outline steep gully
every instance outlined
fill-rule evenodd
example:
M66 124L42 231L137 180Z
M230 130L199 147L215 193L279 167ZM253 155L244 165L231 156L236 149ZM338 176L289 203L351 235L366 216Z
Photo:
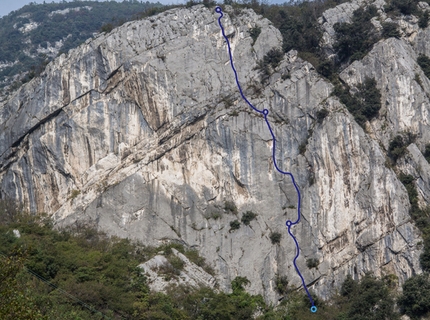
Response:
M293 260L294 266L302 282L304 288L312 305L310 309L314 314L317 310L317 307L315 306L314 301L308 289L304 279L296 263L297 258L299 257L300 251L299 245L297 240L291 231L291 227L299 223L301 216L301 196L300 191L291 172L284 171L279 168L276 162L275 149L276 151L276 139L267 117L270 111L267 109L260 110L251 104L245 96L240 85L237 72L234 66L230 43L226 35L221 21L223 14L221 7L216 7L215 11L220 14L218 19L218 23L221 29L224 38L227 44L231 66L234 73L237 86L244 101L256 112L263 115L266 123L271 134L273 140L272 149L272 156L274 165L277 171L284 175L288 175L291 179L297 193L298 198L297 215L297 221L286 220L286 225L288 229L288 233L294 241L296 246L296 254Z

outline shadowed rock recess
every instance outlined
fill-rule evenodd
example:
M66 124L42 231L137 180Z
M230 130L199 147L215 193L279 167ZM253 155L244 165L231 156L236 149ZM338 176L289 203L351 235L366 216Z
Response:
M50 63L43 74L23 86L7 101L0 104L0 167L1 195L19 200L32 212L47 212L59 227L69 225L77 221L92 224L110 234L139 240L148 245L158 245L171 241L197 249L215 270L217 284L221 290L229 290L231 281L237 276L247 277L251 282L248 292L263 294L266 300L274 302L281 297L275 290L276 275L286 275L291 285L299 287L301 283L292 263L296 248L285 227L285 220L296 220L297 196L289 177L280 174L274 169L271 157L271 136L262 117L253 112L240 98L229 62L228 52L217 22L218 14L200 5L189 8L177 8L140 21L129 22L107 34L100 35ZM430 54L428 28L402 38L381 40L364 59L354 62L341 73L342 80L353 88L363 82L366 76L375 78L382 95L382 110L363 130L336 97L331 96L333 85L319 75L309 63L299 59L295 50L287 53L265 85L261 84L257 63L271 48L282 48L282 36L269 22L247 8L239 14L226 5L223 24L231 42L234 60L245 95L258 109L269 108L269 119L277 139L276 157L280 168L294 174L302 194L302 221L292 229L302 249L298 264L306 282L321 297L328 298L349 273L358 278L370 271L377 275L396 274L402 284L411 274L419 273L420 233L411 221L407 191L387 163L388 141L405 130L417 135L415 143L409 145L407 154L398 161L400 168L416 177L420 202L430 201L430 168L420 151L430 139L429 95L430 83L416 63L418 53ZM340 5L332 10L329 20L320 19L327 47L334 42L330 29L335 22L346 21L357 6ZM256 219L233 230L229 224L248 211L256 213ZM261 27L261 33L254 43L249 31L256 26ZM273 244L269 236L277 231L282 234L279 244ZM324 108L329 114L321 121L316 114ZM314 258L318 267L309 269L305 262ZM225 209L226 203L237 207L237 214ZM414 81L416 72L420 75L421 83Z

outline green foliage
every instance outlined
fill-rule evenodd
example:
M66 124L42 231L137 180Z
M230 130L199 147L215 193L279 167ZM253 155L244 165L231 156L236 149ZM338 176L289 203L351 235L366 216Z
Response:
M407 190L409 198L409 200L412 206L418 206L418 194L415 187L413 183L415 179L414 178L414 177L410 175L406 175L402 173L402 174L399 175L399 179L405 187Z
M423 274L414 276L405 281L403 285L403 291L397 302L400 308L402 313L407 315L413 319L419 319L430 315L430 281L428 272Z
M0 256L0 319L9 320L21 319L38 320L49 319L43 315L37 306L34 298L26 288L26 285L22 278L25 276L24 263L25 258L23 253L18 249L12 251L10 257Z
M303 291L288 290L286 298L282 300L281 305L275 310L270 311L265 314L268 316L259 318L270 320L274 319L279 320L291 319L308 320L357 320L395 320L399 319L399 315L396 311L393 297L397 293L388 284L385 279L378 279L368 274L359 281L354 281L349 274L345 280L339 293L332 295L330 301L326 302L321 300L312 291L311 293L315 300L315 304L318 308L317 313L310 313L309 309L311 305L307 296Z
M386 39L391 37L400 38L401 35L398 29L398 27L396 23L388 22L384 22L386 23L382 23L382 37Z
M307 143L308 145L308 140L305 140L304 142L299 145L298 150L299 150L299 154L304 155L306 151Z
M330 112L326 109L324 108L322 109L317 111L316 114L317 122L321 124L326 117L329 113Z
M276 275L275 284L275 288L278 293L282 295L286 294L288 290L288 280L286 276L284 275L285 276Z
M168 259L169 263L171 264L174 269L180 271L184 269L184 266L185 264L183 260L176 256L170 256Z
M426 77L430 79L430 58L424 55L419 55L418 59L417 57L417 62L418 64L421 68L426 76Z
M237 220L233 220L235 221L231 221L230 224L230 232L236 230L240 228L240 222Z
M420 256L420 264L423 270L427 272L429 272L430 270L430 240L428 227L428 223L426 224L427 230L425 230L425 235L424 246L423 251ZM428 217L427 220L428 222Z
M229 96L223 96L221 100L224 104L224 105L227 109L234 105L234 103L231 97Z
M0 201L0 247L7 257L0 260L0 319L57 319L59 314L64 320L89 319L102 319L101 311L112 319L142 320L147 319L208 319L247 320L256 318L270 320L293 319L322 319L326 320L355 319L397 319L397 315L393 310L393 302L388 282L367 276L360 282L347 278L341 289L342 296L334 295L329 303L325 303L312 293L319 311L311 315L309 300L305 294L288 288L288 282L285 276L277 276L275 282L277 291L281 294L289 293L278 308L266 305L260 295L250 295L244 290L250 283L246 277L237 277L231 282L232 293L216 292L208 288L195 288L171 285L166 294L150 292L145 277L136 266L163 251L171 265L164 272L173 279L183 266L173 253L173 247L199 265L203 265L204 261L195 250L189 250L178 244L170 243L157 248L143 246L124 239L110 238L94 229L78 225L72 228L60 231L53 230L51 221L45 217L22 214L12 202ZM411 294L416 290L416 286L411 289L404 287L406 306L412 301L422 310L426 310L426 301L422 297ZM46 285L27 272L23 272L23 265L48 279L54 286ZM67 295L64 291L72 295L93 309L88 310ZM25 312L26 316L22 316L17 312L13 318L8 318L11 308ZM419 282L418 286L426 296L427 284ZM27 248L27 254L22 259L18 248ZM22 236L18 239L11 232L17 228Z
M22 218L20 214L19 213L21 212L21 208L17 205L17 203L12 200L8 198L5 199L1 200L0 201L0 225L9 225L15 222L20 222Z
M198 266L202 268L208 273L212 275L216 275L213 269L210 265L208 265L205 258L199 255L198 251L194 249L189 249L187 250L183 250L183 254L192 262Z
M282 234L278 232L272 232L269 237L273 245L274 244L279 244L282 237Z
M377 116L381 107L381 95L379 90L377 87L376 80L372 78L366 78L363 84L358 86L359 91L356 96L360 102L361 108L355 111L356 115L359 111L367 120L370 120Z
M341 293L344 303L348 305L348 310L346 313L346 319L357 320L363 320L367 319L372 320L387 319L385 320L399 319L399 316L394 308L394 303L393 294L390 290L385 281L376 278L370 274L366 274L359 283L355 281L348 275L341 288Z
M207 8L210 8L216 6L217 3L215 1L211 0L202 0L202 4Z
M387 6L386 5L385 10L386 12L390 12L392 11L406 15L416 14L418 10L417 4L418 0L391 0Z
M381 107L381 95L378 88L376 86L376 80L371 78L366 78L363 84L358 86L358 91L356 94L352 95L348 86L339 84L335 86L332 94L338 97L343 104L344 104L354 117L358 124L364 126L365 122L372 119L377 116Z
M397 135L391 140L389 144L388 153L391 159L396 163L399 158L405 153L407 145L406 144L403 137L401 135Z
M323 61L319 62L317 67L316 68L319 73L325 77L329 79L332 79L335 71L335 67L332 61L328 60L321 60Z
M0 310L10 310L13 306L11 301L19 301L22 310L27 310L31 320L29 308L36 315L39 309L41 316L33 319L56 319L61 314L61 319L102 319L101 313L93 313L97 310L113 318L146 319L153 317L159 319L194 319L181 310L182 306L174 305L169 296L150 292L144 276L136 266L163 250L169 262L161 272L165 273L167 278L177 276L184 265L182 260L173 254L172 247L183 253L193 262L202 267L206 266L205 260L199 256L196 250L188 250L177 244L170 244L158 248L146 247L133 243L126 239L111 238L91 228L80 225L60 231L53 230L51 221L43 216L34 216L20 213L18 208L11 202L0 201L0 250L13 260L15 248L26 248L27 254L21 263L32 272L55 284L54 288L39 281L30 274L21 272L22 268L16 269L20 278L19 288L11 286L15 278L14 274L7 272L3 264L7 259L0 260L0 277L7 277L0 280L0 295L2 295L2 284L9 284L7 294L10 300L1 299ZM17 228L22 235L17 239L11 232ZM91 310L84 308L82 304L76 304L77 299L86 304ZM65 291L76 297L71 300L69 296L61 293ZM62 291L56 290L55 286L60 287ZM10 319L1 315L0 319ZM21 287L26 289L21 294Z
M100 32L104 32L107 33L111 32L114 28L114 25L112 23L108 23L101 26L103 27L100 28Z
M326 10L346 1L346 0L307 1L284 2L286 3L278 5L271 5L263 1L259 1L245 1L243 6L250 7L259 14L270 20L277 29L281 32L283 40L283 51L287 52L294 49L303 54L301 57L310 57L314 58L312 63L317 68L324 55L319 45L322 35L321 29L318 23L318 19L322 14Z
M74 199L81 193L80 190L73 189L71 193L70 199L74 200L72 199Z
M272 48L263 58L262 60L257 63L257 69L259 69L261 75L261 79L262 83L266 83L273 71L279 64L282 59L284 54L281 50L274 48Z
M429 12L427 10L419 16L418 25L420 28L424 28L423 29L428 27L428 23L430 16Z
M242 277L238 276L233 280L231 284L233 292L234 293L242 292L246 289L244 287L250 284L250 282L246 277Z
M412 143L416 140L416 135L411 134L410 132L403 133L405 134L395 136L390 142L389 144L388 151L388 155L392 160L395 164L400 157L405 154L407 146Z
M225 201L224 206L224 210L226 210L228 212L232 213L236 215L238 212L237 208L234 202L230 201Z
M358 111L368 120L370 120L378 115L378 113L381 107L381 95L376 85L376 80L372 78L366 78L363 84L358 87L359 91L356 95L360 101L361 107Z
M261 27L257 25L256 26L250 29L249 32L250 35L253 41L252 43L254 44L261 32Z
M244 286L248 285L249 281L243 277L236 277L231 283L233 291L231 294L222 293L216 293L208 288L192 289L182 286L171 287L168 292L168 296L170 300L171 305L179 307L185 312L187 318L168 318L171 319L200 319L217 320L219 319L234 320L238 319L245 320L253 319L255 313L262 311L265 313L268 308L265 304L263 299L260 295L254 296L249 294L244 290ZM141 318L144 319L156 319L154 318Z
M209 217L210 218L215 219L213 220L217 220L221 218L222 216L223 215L219 212L212 212Z
M341 295L346 297L350 296L355 292L357 291L358 283L351 278L353 277L349 274L348 274L341 287L340 293Z
M399 176L399 179L405 187L407 191L410 204L411 204L410 212L409 213L414 221L416 226L419 228L423 235L424 241L424 249L420 257L420 262L421 266L424 271L430 271L430 220L429 216L430 212L430 208L421 209L418 204L418 193L415 186L414 181L415 180L413 176L401 173Z
M428 162L430 163L430 144L428 144L425 146L425 150L423 154L427 161Z
M377 14L377 9L372 5L367 7L367 9L360 8L354 11L351 23L337 23L333 26L336 33L337 40L333 46L337 53L340 63L351 61L358 60L365 56L379 39L376 31L370 20Z
M278 66L283 57L284 53L280 50L276 48L272 48L264 57L263 59L265 64L267 64L269 65L274 69Z
M28 75L20 80L26 82L39 75L46 65L53 58L37 51L38 47L47 48L48 42L53 47L56 41L64 41L60 52L66 52L82 43L96 32L100 31L107 32L129 20L143 17L149 15L150 9L160 8L162 4L156 3L133 1L114 2L77 1L71 2L64 1L60 3L47 3L39 4L33 3L0 18L0 61L9 62L18 61L15 65L0 70L0 83L6 80L3 86L12 82L12 76L28 71ZM38 24L37 28L23 34L18 28L22 27L31 20ZM50 15L54 11L81 7L77 12L73 10L67 13ZM82 8L88 5L92 10ZM30 54L23 53L26 49ZM26 41L27 37L30 42ZM16 89L16 86L12 90Z
M258 60L256 68L260 73L261 81L261 83L266 84L272 72L269 65L264 62L264 59L259 61Z
M14 247L21 247L28 248L28 253L25 264L28 269L48 280L53 282L67 292L73 293L75 297L103 312L108 312L106 301L110 301L108 305L110 310L121 313L131 311L134 300L140 296L142 286L136 287L139 283L143 285L143 276L135 272L135 268L139 263L138 256L134 253L135 247L127 240L111 239L89 228L81 227L59 232L52 229L52 223L39 217L20 214L6 224L2 224L0 228L0 246L5 254L10 254ZM68 319L74 311L74 307L70 303L69 296L54 294L53 289L48 286L40 285L28 278L26 285L31 289L37 303L43 303L38 306L49 318L49 314L64 314L64 319ZM6 241L4 235L12 229L18 229L21 233L21 238L17 238L12 241ZM83 318L91 318L91 312L83 308L79 313ZM47 311L43 304L52 306ZM130 282L131 278L135 282Z
M258 215L251 211L246 211L242 216L241 220L243 224L248 225L249 225L251 221L255 219L257 216Z
M185 7L189 8L195 5L202 4L207 8L210 8L216 5L216 2L211 0L189 0L188 2L187 0Z
M306 260L306 264L309 269L316 268L317 268L319 264L319 260L315 258L311 258Z

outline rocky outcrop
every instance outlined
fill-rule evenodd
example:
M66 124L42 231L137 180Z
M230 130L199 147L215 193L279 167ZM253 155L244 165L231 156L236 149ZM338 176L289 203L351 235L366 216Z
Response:
M285 230L285 220L296 220L297 196L289 177L281 175L274 169L271 156L272 138L262 117L252 112L239 95L229 63L228 53L217 23L218 14L202 6L174 9L147 19L127 23L108 34L98 36L50 63L40 78L34 79L0 106L0 166L1 194L21 201L33 212L49 212L59 227L79 221L91 222L110 234L137 239L151 246L174 241L197 249L215 269L220 289L229 291L231 279L245 275L250 281L249 292L263 294L267 301L275 301L280 298L275 289L276 275L286 275L292 285L299 287L301 283L292 263L296 246ZM302 222L292 228L302 251L297 263L310 287L326 299L349 273L358 278L370 270L378 275L395 274L401 283L414 273L419 273L420 233L411 223L407 192L392 169L385 166L387 142L399 131L408 129L421 135L415 146L421 148L427 136L428 84L423 75L423 88L416 85L411 78L416 71L414 48L408 41L391 39L380 42L366 58L351 65L340 76L353 87L371 73L377 79L385 104L380 116L364 131L337 99L331 96L332 85L317 74L312 65L300 59L294 51L288 52L265 86L261 85L256 63L272 48L281 46L281 34L267 21L248 9L237 15L227 5L223 22L231 42L235 64L245 94L257 107L270 109L269 118L277 139L276 157L281 168L294 174L302 194ZM240 218L244 211L254 211L258 218L236 230L230 229L230 222ZM405 159L405 166L415 171L422 159L414 148L412 160ZM254 44L248 31L257 24L263 30ZM234 202L238 209L238 215L224 209L225 201ZM271 244L270 235L273 231L282 233L280 244ZM318 268L308 269L306 259L318 259ZM316 112L324 108L330 112L324 119L317 119Z
M203 270L203 269L192 262L184 255L172 247L172 256L180 260L180 269L176 269L165 256L163 252L159 254L142 264L138 266L146 276L149 287L153 290L159 292L165 292L171 285L183 285L198 288L201 286L205 286L214 289L216 282L215 278Z

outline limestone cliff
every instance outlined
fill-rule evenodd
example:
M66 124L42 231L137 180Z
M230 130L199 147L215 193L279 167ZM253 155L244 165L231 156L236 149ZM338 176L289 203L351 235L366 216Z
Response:
M302 285L292 263L296 248L285 227L285 219L296 219L297 196L289 178L274 170L271 155L271 137L263 118L250 110L240 97L229 62L226 46L217 23L218 14L202 6L174 9L147 19L127 23L108 34L101 35L51 62L40 78L33 79L0 106L0 170L1 194L22 201L31 212L48 212L60 227L82 220L115 235L136 239L153 246L173 240L197 249L215 269L220 289L229 290L230 281L240 274L251 281L250 292L263 294L267 301L279 300L275 287L276 274L286 275L293 286ZM380 41L363 60L354 62L341 73L341 78L353 87L369 75L375 77L382 94L383 109L364 131L339 101L331 95L333 85L318 75L311 64L300 59L295 51L289 52L271 76L267 85L261 87L257 63L270 49L281 47L281 33L250 9L237 14L227 6L223 23L231 42L235 64L246 95L256 107L270 109L269 119L277 137L276 157L281 169L293 172L302 194L302 222L293 228L302 249L298 264L307 283L322 297L328 297L349 272L356 278L371 270L378 275L395 273L401 283L414 273L419 273L420 233L411 222L407 192L392 169L386 166L386 150L390 139L399 132L408 130L418 135L417 143L409 146L409 152L398 164L416 177L423 201L428 203L430 195L428 164L419 150L429 138L429 105L430 81L422 74L422 86L414 81L415 72L422 73L416 65L416 54L430 50L425 40L430 36L430 28L416 32L416 36ZM333 9L332 19L321 19L327 45L333 42L329 24L348 19L351 10L369 2L357 1L345 10L346 4ZM237 230L230 230L230 223L249 210L259 214L248 226L243 225ZM223 209L226 201L233 201L238 208L238 216ZM254 43L248 31L255 26L261 27L261 33ZM273 245L269 237L274 231L283 234L279 245ZM322 121L317 121L316 112L324 108L330 112ZM318 259L319 267L308 269L306 259Z

